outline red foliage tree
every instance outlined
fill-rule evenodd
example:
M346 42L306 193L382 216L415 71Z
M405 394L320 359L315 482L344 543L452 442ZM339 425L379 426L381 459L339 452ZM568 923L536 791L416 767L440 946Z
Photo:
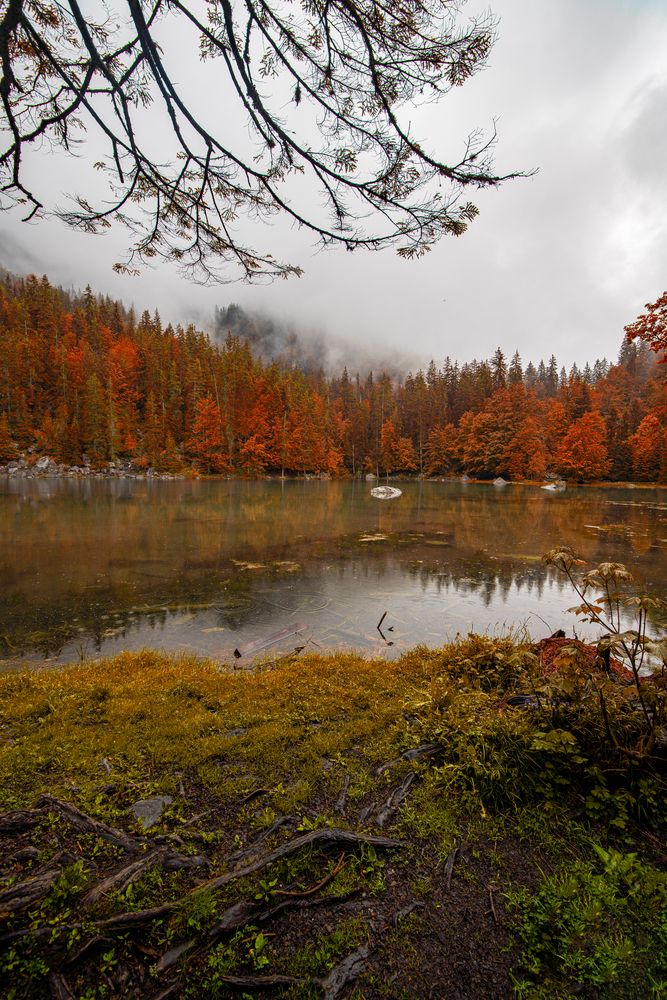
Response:
M194 420L190 439L188 443L188 450L197 463L208 473L219 473L228 470L229 466L224 451L224 444L221 423L221 415L219 407L212 396L208 395L199 399L196 404Z
M629 439L629 444L631 449L634 475L639 479L651 481L665 481L667 477L667 428L662 425L655 414L648 414L641 422L636 432Z
M583 481L603 478L608 471L609 463L606 441L606 427L604 419L598 411L592 411L585 414L578 420L574 422L563 439L556 455L556 466L561 473L578 481Z
M644 312L633 322L624 328L628 341L639 338L646 343L655 352L660 355L659 362L667 363L667 290L653 303L647 303Z

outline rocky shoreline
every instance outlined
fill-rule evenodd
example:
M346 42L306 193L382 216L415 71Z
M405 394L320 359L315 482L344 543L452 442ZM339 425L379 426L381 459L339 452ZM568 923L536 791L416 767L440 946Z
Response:
M57 462L48 456L41 456L35 461L23 457L0 466L0 474L25 479L37 479L53 477L116 479L121 478L136 479L177 480L188 478L183 474L158 472L151 468L145 469L137 469L130 460L109 462L102 468L93 467L88 460L79 465L71 465Z

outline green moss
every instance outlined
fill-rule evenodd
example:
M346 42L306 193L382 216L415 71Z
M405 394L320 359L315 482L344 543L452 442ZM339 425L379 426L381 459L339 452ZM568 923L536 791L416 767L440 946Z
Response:
M471 894L470 911L484 914L490 881L509 894L520 958L514 971L519 995L540 997L540 976L565 997L578 975L594 989L626 987L610 997L658 996L664 970L648 956L664 942L658 902L665 890L650 862L636 857L628 869L609 875L610 858L638 855L638 826L655 836L665 822L664 768L657 759L631 760L619 747L618 735L632 743L637 714L626 686L605 681L605 721L595 686L575 672L558 680L571 694L555 698L556 680L542 678L531 650L508 641L473 636L441 650L417 649L392 663L351 654L315 655L242 674L193 657L171 657L148 651L54 671L0 676L0 809L29 808L46 791L115 826L138 833L129 808L137 799L168 793L174 801L145 839L174 835L181 854L205 853L209 870L150 870L121 893L109 892L85 920L174 902L174 909L146 933L146 946L157 955L192 937L199 945L187 959L190 996L226 996L223 976L285 971L319 977L372 932L370 919L344 917L332 901L350 895L371 913L382 911L405 975L420 976L420 941L450 907L442 866L454 847L461 849L454 871L459 897ZM57 945L48 961L27 935L2 961L19 995L36 996L38 978L93 935L71 926L90 884L127 862L122 852L91 834L75 831L53 810L29 832L39 856L21 870L21 878L63 853L71 858L49 893L10 926L56 928ZM234 868L234 851L247 850L281 817L293 818L261 841L257 854L269 852L299 833L330 826L375 831L379 810L412 772L410 791L381 832L401 839L404 847L390 856L367 846L339 852L304 849L217 890L208 890L206 880ZM320 885L322 925L282 942L258 919L213 945L206 935L230 905L273 906ZM507 694L538 691L542 701L530 711L508 708ZM390 986L376 970L368 975L375 996L404 995L400 980ZM402 907L407 899L432 910L416 911L392 931L390 906ZM109 978L123 965L120 939L106 949ZM531 889L509 885L518 867L532 874ZM410 759L401 755L432 742L437 752ZM593 896L577 910L574 900L591 883ZM85 996L90 987L83 974L74 984L76 996ZM604 845L606 861L591 849L592 838ZM306 985L283 995L316 996ZM557 914L557 938L548 931L549 914ZM560 952L571 956L571 969L558 962ZM557 874L534 879L538 867ZM575 941L581 927L589 950ZM109 985L98 976L97 996Z

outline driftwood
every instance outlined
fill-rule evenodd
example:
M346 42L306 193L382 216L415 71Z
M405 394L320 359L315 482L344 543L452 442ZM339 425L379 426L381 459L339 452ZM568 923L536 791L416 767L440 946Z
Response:
M308 626L305 624L294 624L283 628L278 631L271 634L263 639L259 639L237 647L234 651L234 655L236 659L246 656L251 656L260 651L284 639L298 634L307 630Z

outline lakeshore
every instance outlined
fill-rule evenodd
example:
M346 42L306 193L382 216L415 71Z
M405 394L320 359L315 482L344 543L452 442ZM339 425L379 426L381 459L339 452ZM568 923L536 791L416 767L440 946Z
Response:
M0 677L0 820L3 920L1 965L10 997L233 996L404 998L633 998L660 997L667 984L664 750L633 759L642 735L630 690L622 678L601 680L613 743L606 735L591 667L565 651L545 676L540 648L483 636L436 650L417 648L393 663L350 654L287 656L243 674L196 658L143 652L77 667ZM516 694L539 693L532 708L517 708Z

